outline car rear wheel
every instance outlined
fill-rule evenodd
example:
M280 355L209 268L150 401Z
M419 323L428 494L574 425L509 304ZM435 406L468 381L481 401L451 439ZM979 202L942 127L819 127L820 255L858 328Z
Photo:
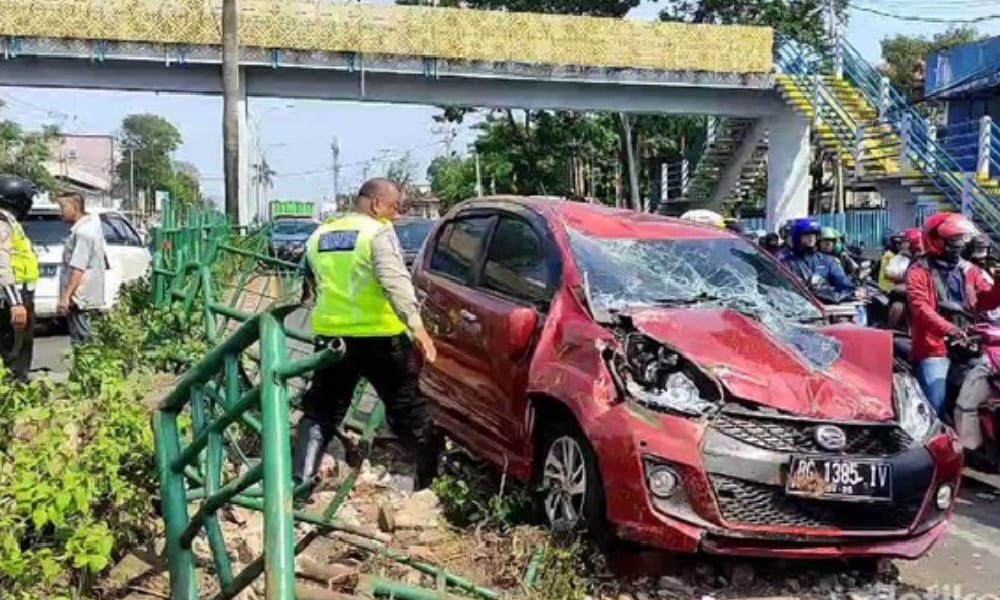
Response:
M603 485L595 454L585 437L574 424L559 423L545 435L540 456L539 473L541 488L541 502L546 521L553 530L560 532L587 530L600 541L606 538L607 528Z

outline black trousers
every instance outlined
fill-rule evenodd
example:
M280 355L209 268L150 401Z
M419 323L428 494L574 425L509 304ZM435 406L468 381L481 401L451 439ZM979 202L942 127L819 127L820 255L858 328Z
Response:
M372 385L385 407L388 425L406 450L412 453L418 469L418 480L433 476L428 470L436 467L436 440L432 421L425 401L419 393L418 384L420 367L412 342L405 334L390 337L344 338L346 353L342 360L330 366L314 372L311 385L302 398L303 418L299 428L299 436L308 435L323 447L331 439L346 415L353 397L353 392L362 377ZM299 442L295 463L296 479L308 479L318 464L310 457L303 438ZM319 338L317 342L317 350L325 348L330 339Z
M27 381L33 357L34 330L35 324L34 291L21 290L23 304L27 310L28 318L26 328L22 330L15 330L11 324L11 309L6 306L0 308L0 360L13 379L20 381Z

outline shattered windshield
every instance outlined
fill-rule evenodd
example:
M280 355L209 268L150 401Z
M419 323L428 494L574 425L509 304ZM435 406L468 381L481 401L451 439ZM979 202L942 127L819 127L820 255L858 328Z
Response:
M793 349L814 368L828 368L840 355L842 347L838 340L803 323L823 320L823 314L775 262L756 246L741 238L671 239L643 239L597 238L569 229L571 247L579 268L586 276L595 316L600 321L609 321L613 312L635 307L696 305L726 307L751 316Z
M779 318L803 321L822 319L822 313L793 283L777 264L754 245L740 238L670 239L642 239L596 238L571 229L570 236L572 249L580 269L586 272L595 310L601 314L638 306L664 306L712 303L747 312L771 314Z

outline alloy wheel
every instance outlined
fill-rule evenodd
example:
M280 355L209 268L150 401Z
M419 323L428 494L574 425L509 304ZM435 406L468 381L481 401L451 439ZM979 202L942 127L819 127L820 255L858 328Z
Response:
M575 439L569 436L563 436L554 440L550 446L544 462L542 482L545 491L544 508L548 521L554 529L565 531L575 528L582 519L586 500L587 480L587 472L583 450Z

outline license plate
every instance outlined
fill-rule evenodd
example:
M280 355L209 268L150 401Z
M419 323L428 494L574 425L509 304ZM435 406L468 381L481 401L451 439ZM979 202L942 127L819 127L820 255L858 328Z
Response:
M44 264L40 266L40 277L52 277L56 276L57 272L57 265L50 265Z
M803 456L792 456L786 483L786 493L793 495L835 499L879 501L892 501L892 464L882 461L845 458L838 458Z

